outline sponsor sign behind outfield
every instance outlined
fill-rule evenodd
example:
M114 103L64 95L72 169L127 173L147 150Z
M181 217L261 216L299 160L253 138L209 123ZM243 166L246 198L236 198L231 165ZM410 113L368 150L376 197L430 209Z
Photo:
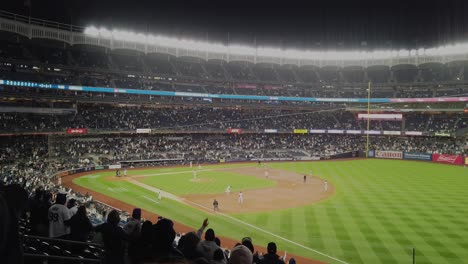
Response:
M432 154L426 153L418 153L408 152L404 152L403 155L403 159L410 160L418 160L431 161L432 159Z
M308 133L308 129L294 129L293 132L295 134L306 134Z
M229 128L228 130L227 128L227 133L240 134L242 134L243 130L242 132L242 129L238 128Z
M326 130L324 129L312 129L311 128L310 133L326 133Z
M464 164L467 165L468 165L468 157L465 157L464 160Z
M432 154L432 161L435 162L452 164L456 164L460 165L463 164L463 157L459 155L455 155L437 154Z
M141 134L145 133L149 133L147 134L151 133L151 129L139 128L137 130L136 128L136 133L143 133Z
M67 130L67 134L86 134L87 130L86 128L68 128Z
M403 159L403 152L399 151L384 151L376 150L375 152L375 156L376 158L393 159Z
M369 150L368 153L368 157L375 157L375 151L373 150Z

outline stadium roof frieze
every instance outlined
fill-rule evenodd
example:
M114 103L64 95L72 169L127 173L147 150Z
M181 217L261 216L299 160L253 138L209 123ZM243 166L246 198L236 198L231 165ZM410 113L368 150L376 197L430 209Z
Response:
M216 44L191 40L182 40L160 36L144 35L136 33L115 30L111 31L101 28L90 27L86 28L25 17L6 12L0 10L0 31L5 31L15 33L31 39L45 39L59 41L72 45L89 45L102 47L113 50L122 49L137 51L147 54L154 53L160 53L172 55L176 57L192 57L207 60L220 60L228 62L237 61L248 62L256 64L263 63L284 65L313 66L321 67L330 66L344 67L353 66L369 67L383 65L391 67L397 65L405 64L418 65L430 63L448 63L456 61L468 60L468 43L447 46L427 49L391 51L393 50L367 52L359 51L305 51L260 47Z

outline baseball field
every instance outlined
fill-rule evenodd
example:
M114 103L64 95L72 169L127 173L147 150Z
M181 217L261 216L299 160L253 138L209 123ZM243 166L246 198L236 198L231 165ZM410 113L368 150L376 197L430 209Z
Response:
M276 242L281 255L287 253L328 263L412 263L412 247L416 248L416 263L468 263L468 194L468 170L462 167L422 162L370 159L339 161L267 163L267 168L251 163L217 165L198 168L181 167L129 170L127 177L116 178L114 171L93 171L68 183L97 195L98 200L108 198L111 205L119 206L118 202L128 205L141 207L145 210L174 220L179 224L192 229L198 228L205 217L209 217L210 225L222 238L238 240L246 236L252 237L255 245L265 245L272 240ZM213 198L219 201L219 213L214 213L212 207ZM245 195L243 204L237 203L240 190ZM231 186L231 194L225 194L227 185ZM162 193L160 201L157 193L160 189ZM303 179L304 174L308 176L305 183ZM192 170L197 170L196 179ZM328 188L324 187L327 180Z

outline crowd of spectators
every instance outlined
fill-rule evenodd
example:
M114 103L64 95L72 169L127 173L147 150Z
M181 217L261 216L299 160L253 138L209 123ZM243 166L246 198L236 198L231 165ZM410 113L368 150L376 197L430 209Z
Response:
M357 113L340 110L329 111L325 110L295 110L235 108L197 107L168 107L162 108L129 106L123 107L107 105L77 104L60 114L42 113L32 113L31 108L25 108L19 105L17 109L27 109L29 113L10 112L0 113L0 132L62 132L69 128L85 128L100 131L134 131L139 128L146 128L177 131L212 131L219 130L224 131L230 128L238 128L253 131L262 131L266 129L275 129L285 131L291 131L295 129L350 129L365 130L367 126L367 120L357 120ZM404 120L387 121L371 120L370 125L370 130L418 131L441 132L454 132L458 129L463 128L464 121L458 122L465 117L462 113L446 115L413 112L403 113Z
M222 247L222 241L212 228L208 228L209 223L208 219L203 220L201 227L197 230L185 233L179 233L175 230L173 221L160 216L156 219L143 219L141 208L135 208L129 218L123 220L120 213L114 209L109 210L105 221L97 224L92 222L85 205L77 205L68 193L58 193L53 196L40 187L36 188L33 192L29 192L20 184L11 183L7 185L0 184L0 210L2 216L0 252L3 256L2 263L11 264L24 263L24 252L31 254L39 252L36 248L32 247L28 236L47 237L61 240L49 240L33 246L43 247L42 255L60 257L59 252L66 252L66 258L55 260L55 263L70 263L65 261L78 260L83 259L82 254L94 257L100 256L90 254L88 245L94 242L102 245L104 250L102 263L132 264L147 263L185 263L208 264L214 263L225 264L268 264L295 263L295 259L291 256L288 260L286 255L279 257L275 242L268 243L266 252L259 253L254 247L252 238L244 237L232 248ZM48 246L52 243L66 240L81 242L85 244L76 244L60 242L62 248ZM25 263L37 263L30 260Z
M282 135L252 134L235 135L217 134L166 134L162 135L115 136L59 137L52 139L39 136L14 136L0 141L0 193L4 196L11 195L13 189L15 194L26 197L4 198L5 202L0 199L0 210L10 210L7 204L14 200L19 212L24 210L25 214L15 214L12 219L17 222L16 215L27 217L31 235L79 241L94 241L104 244L106 263L137 263L157 261L168 258L197 263L278 263L279 257L276 252L276 246L272 243L268 244L268 253L264 255L255 253L251 239L245 238L235 247L229 250L221 247L213 229L207 229L202 240L202 235L209 222L204 222L200 230L178 235L174 229L172 221L166 218L143 220L140 212L137 208L131 216L94 200L90 194L81 194L61 185L61 180L53 176L56 172L67 168L116 163L123 160L180 158L179 164L189 161L212 162L222 159L238 159L285 158L318 157L365 149L366 140L364 136L341 135L300 135L286 134ZM369 149L452 154L464 154L465 141L450 138L408 137L371 136ZM18 263L11 253L12 262L5 263ZM21 248L16 248L16 253L21 254ZM9 233L13 237L11 241L20 241ZM16 231L18 227L11 229Z
M134 56L116 54L112 55L100 54L94 57L89 57L90 53L84 50L82 55L74 62L64 65L56 65L57 68L35 62L17 64L9 58L4 58L5 62L0 61L0 78L4 79L47 83L92 86L105 87L188 92L278 96L332 98L367 98L367 80L352 78L343 71L335 69L331 72L319 70L313 68L301 70L295 67L287 68L276 66L254 65L242 63L223 63L219 64L178 60L155 60L155 69L166 69L151 71L153 64L152 60ZM467 89L456 85L448 85L436 86L433 79L425 81L420 78L398 78L390 79L390 75L385 79L375 82L371 97L376 98L422 98L442 96L460 96L467 93ZM459 81L460 77L437 80L437 82L450 84L455 80ZM71 52L71 56L79 56L80 51ZM122 58L126 59L129 63L122 64ZM94 63L87 60L100 59ZM2 60L2 55L0 46L0 60ZM413 87L416 82L417 87Z

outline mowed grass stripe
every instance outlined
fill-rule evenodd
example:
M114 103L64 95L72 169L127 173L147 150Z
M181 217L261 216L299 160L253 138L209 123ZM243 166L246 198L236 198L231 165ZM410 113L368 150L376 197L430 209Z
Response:
M360 210L354 207L354 205L360 203L352 196L347 198L350 204L345 210L339 210L335 208L331 208L328 210L335 210L340 215L339 219L345 219L342 221L346 221L346 225L349 231L349 239L354 242L357 251L364 256L366 261L360 259L355 263L385 263L396 262L392 255L394 251L392 249L392 254L388 254L389 256L382 254L374 255L376 246L381 242L378 238L368 235L369 230L363 233L360 229L361 223L356 223L356 221L364 220L367 218L352 217L351 213L358 215ZM342 182L347 181L346 187L347 186L356 190L352 178L352 174L351 177L342 177ZM338 173L341 175L345 175L342 167L337 166ZM384 247L388 246L388 240L383 240L387 243L380 245ZM388 249L384 248L387 252L385 253L389 253Z

